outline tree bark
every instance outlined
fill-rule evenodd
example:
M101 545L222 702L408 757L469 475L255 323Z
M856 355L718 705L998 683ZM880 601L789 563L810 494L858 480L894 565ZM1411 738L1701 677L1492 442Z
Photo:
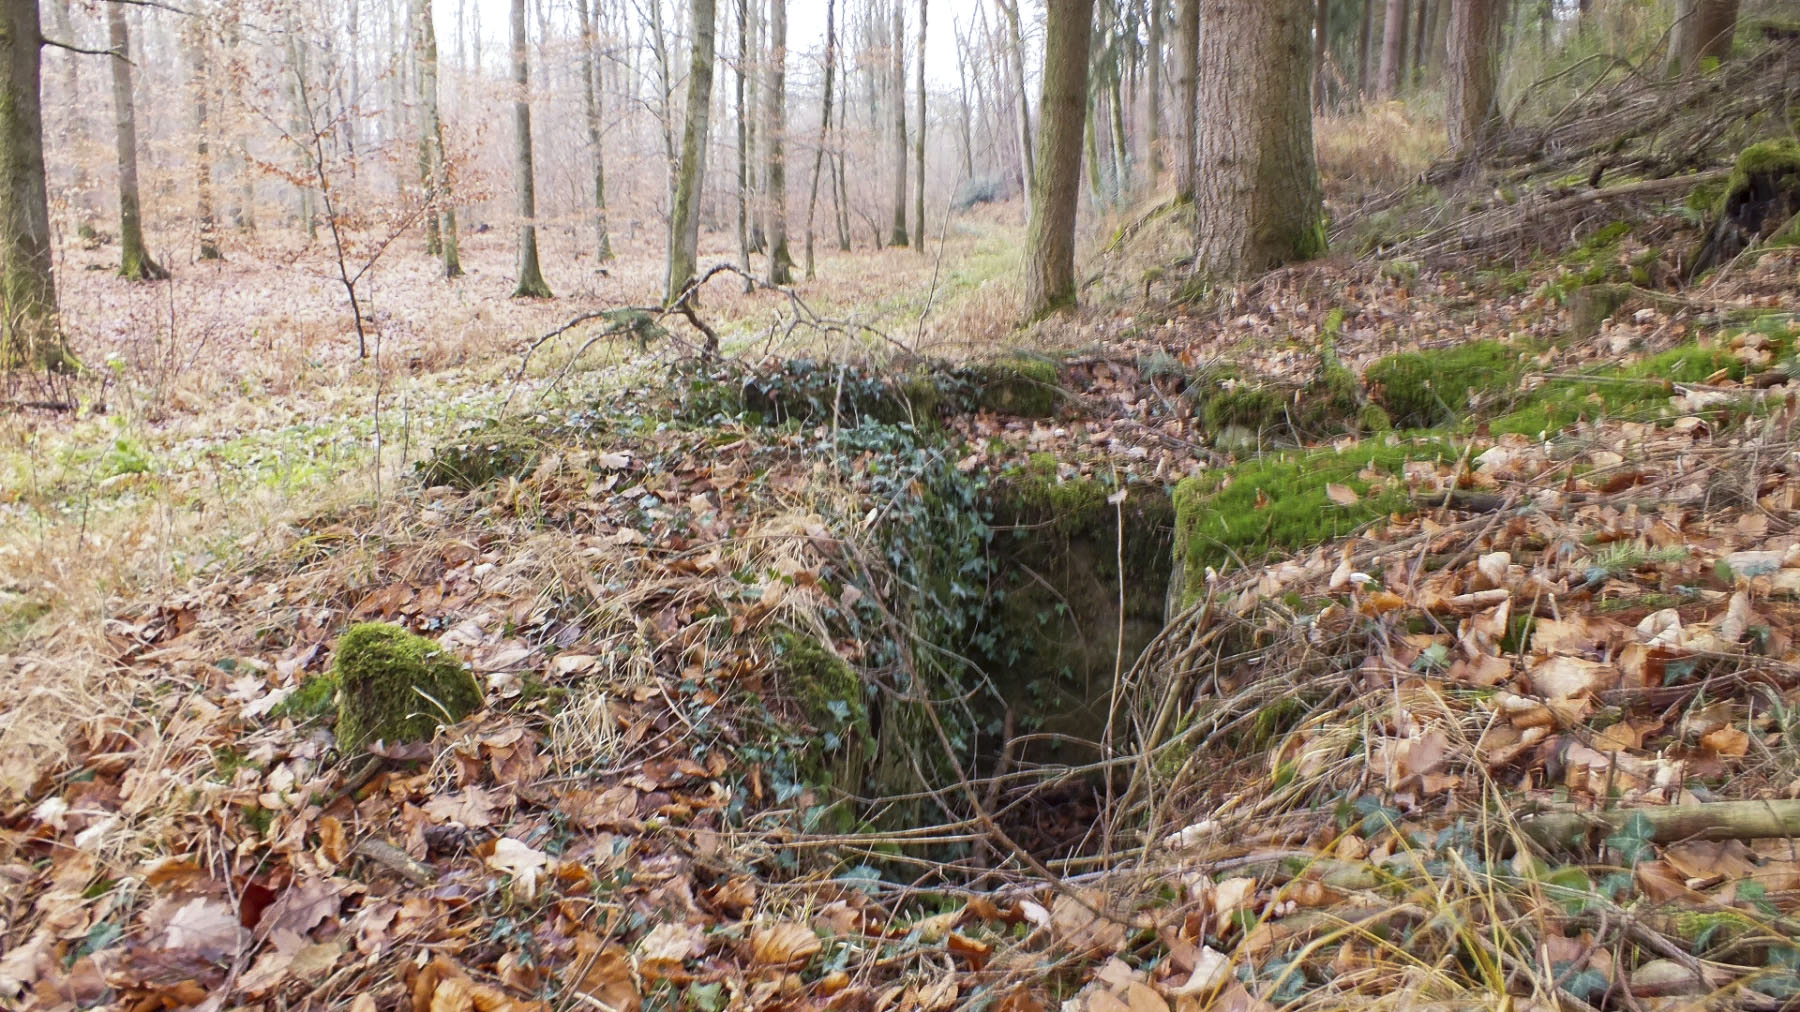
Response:
M1328 36L1330 7L1330 0L1317 0L1313 30L1313 61L1312 74L1313 106L1315 112L1322 111L1326 104L1327 84L1325 74L1329 44Z
M1412 36L1411 40L1412 51L1408 81L1415 86L1421 85L1424 80L1427 44L1426 37L1428 10L1432 5L1432 0L1414 0Z
M1671 73L1688 74L1699 68L1704 60L1723 62L1729 57L1734 37L1740 0L1676 0L1676 20L1671 33L1669 67Z
M1034 211L1033 203L1037 190L1031 130L1030 109L1023 58L1023 43L1018 10L1013 0L995 0L1007 22L1010 41L1007 53L1010 58L1010 72L1016 92L1016 125L1019 149L1021 187L1025 198L1028 221Z
M4 66L4 79L0 81L0 221L0 298L4 299L4 315L0 317L0 371L31 368L69 374L80 366L65 344L58 322L42 130L40 24L37 0L5 0L0 8L0 66Z
M904 13L903 0L893 0L891 44L891 93L893 109L893 153L895 178L894 183L892 224L888 242L890 246L904 247L909 244L906 222L907 167L906 78L904 55Z
M1195 198L1197 218L1196 269L1204 276L1241 276L1324 251L1320 182L1315 162L1309 92L1311 1L1307 0L1208 0L1201 29L1200 130L1196 159L1201 167Z
M1146 61L1146 132L1147 164L1151 187L1160 181L1164 169L1162 107L1163 57L1163 28L1166 15L1166 0L1150 0Z
M137 161L136 120L132 89L129 35L124 4L112 3L107 5L117 149L121 256L120 275L133 280L158 280L168 278L168 272L151 258L147 250L142 228Z
M60 115L66 149L75 169L74 191L70 202L76 234L84 239L94 236L92 186L86 151L89 138L88 124L80 88L80 62L87 57L73 52L64 52L62 56L63 81L68 104ZM71 12L74 0L52 0L51 13L58 41L80 47L81 41L74 27Z
M209 141L209 100L211 88L210 62L205 26L196 18L183 26L188 50L195 150L196 210L199 234L199 259L204 260L223 260L218 243L213 195L213 165Z
M690 12L693 36L680 159L671 216L671 238L665 282L665 304L674 304L694 280L696 269L700 199L704 177L714 59L716 0L691 0Z
M734 70L736 118L737 192L737 235L740 267L744 275L745 292L752 291L750 255L751 249L749 226L750 183L748 114L746 106L746 83L749 61L749 21L748 0L736 0L736 58Z
M307 61L298 21L290 8L284 20L291 73L288 90L291 138L296 150L296 209L298 218L310 241L318 238L312 185L304 181L315 177L313 143L315 126L312 120L307 92Z
M1357 86L1359 94L1366 98L1371 92L1371 47L1375 7L1378 0L1361 0L1362 7L1357 55Z
M960 28L953 20L953 32L957 45L957 64L959 79L960 136L964 178L970 180L974 179L972 117L968 78L968 64L970 60L968 45ZM979 85L979 73L976 79Z
M1087 86L1094 0L1047 0L1045 53L1039 142L1038 182L1026 235L1025 319L1032 320L1074 303L1076 296L1074 277L1074 237L1079 193L1081 149L1087 103Z
M1447 34L1446 122L1450 146L1455 153L1466 154L1477 151L1491 139L1499 124L1498 87L1499 43L1503 4L1498 0L1451 0L1451 11Z
M588 141L593 161L593 190L596 263L606 263L613 259L607 220L607 207L603 149L601 135L600 83L595 55L598 39L594 9L589 0L577 0L578 12L582 33L581 69Z
M1408 14L1408 0L1386 0L1383 27L1381 58L1379 78L1379 98L1392 99L1399 90L1403 68Z
M532 142L525 0L511 0L511 36L515 93L514 114L517 209L520 220L518 281L512 297L551 298L552 293L541 272L535 223L536 211L533 146Z
M926 187L925 166L927 97L925 71L928 0L919 0L919 20L917 36L917 68L916 125L914 135L915 202L914 209L914 248L922 254L925 249L925 193Z
M1178 116L1180 143L1175 159L1176 198L1184 201L1193 199L1197 190L1197 149L1200 126L1198 120L1200 24L1202 0L1180 0L1177 42L1178 53L1177 58L1179 103Z
M789 249L786 218L786 189L784 140L785 124L785 49L787 33L786 0L770 0L767 96L765 135L768 153L767 166L766 232L769 245L767 260L767 282L773 286L791 283L793 262Z
M451 203L447 164L439 106L439 63L431 0L414 0L413 8L419 69L418 82L421 113L421 144L423 179L427 189L427 219L436 223L437 250L446 279L462 276L455 211Z
M821 171L824 163L832 125L833 93L836 57L835 52L835 0L827 0L826 13L825 48L821 122L809 191L805 244L805 276L809 281L815 277L815 220Z

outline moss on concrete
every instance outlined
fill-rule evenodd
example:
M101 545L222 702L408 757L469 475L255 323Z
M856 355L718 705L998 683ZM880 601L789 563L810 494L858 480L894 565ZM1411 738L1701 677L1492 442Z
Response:
M460 720L481 707L484 694L471 673L462 663L431 640L386 623L365 623L353 626L340 637L334 649L333 676L340 687L337 738L341 749L354 751L375 740L394 743L428 741L440 725Z
M943 385L947 406L962 411L982 410L1025 417L1049 417L1054 415L1066 394L1060 384L1060 370L1053 360L1023 355L1014 355L1003 359L964 366L953 371Z

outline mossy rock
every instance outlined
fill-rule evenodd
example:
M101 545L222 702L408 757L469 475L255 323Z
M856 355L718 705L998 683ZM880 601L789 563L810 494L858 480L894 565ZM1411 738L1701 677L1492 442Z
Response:
M782 628L766 638L783 695L790 699L806 723L796 767L803 781L832 795L823 816L827 828L846 833L855 828L857 813L850 799L860 793L878 748L871 724L866 688L857 671L815 637Z
M1327 361L1311 381L1296 394L1291 412L1294 428L1303 440L1319 440L1350 433L1371 431L1366 423L1376 417L1369 414L1365 392L1353 372L1333 361ZM1391 429L1391 422L1382 427Z
M1352 533L1375 520L1412 510L1411 491L1404 480L1404 466L1408 461L1450 459L1458 455L1458 447L1443 441L1369 441L1344 451L1324 450L1268 456L1227 469L1185 479L1174 491L1173 578L1169 602L1172 612L1186 607L1204 591L1206 569L1223 571L1295 553ZM1357 494L1357 502L1347 506L1332 501L1327 485L1344 485Z
M1059 368L1053 360L1022 355L1015 355L1004 359L962 366L951 373L943 385L947 409L971 412L981 410L1022 417L1047 418L1055 414L1066 394L1061 385Z
M431 640L386 623L365 623L352 626L340 637L334 649L333 675L339 687L339 711L336 731L339 747L349 752L377 740L392 743L428 741L439 726L460 720L481 707L484 696L473 675L460 661Z
M1364 375L1373 399L1388 413L1395 427L1405 429L1431 428L1455 423L1466 417L1478 403L1482 406L1515 387L1522 370L1520 348L1498 341L1479 341L1453 347L1397 354L1377 361Z

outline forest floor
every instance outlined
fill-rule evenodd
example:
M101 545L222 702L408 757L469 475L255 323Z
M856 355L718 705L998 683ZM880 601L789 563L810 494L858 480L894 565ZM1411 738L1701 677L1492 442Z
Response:
M1795 351L1794 250L1743 257L1679 291L1670 274L1698 232L1679 195L1597 213L1511 262L1373 252L1291 267L1234 288L1185 293L1166 263L1184 235L1179 214L1149 214L1099 245L1085 310L1022 335L1009 329L1016 207L956 219L932 249L827 255L800 297L713 280L700 310L724 335L724 362L697 362L684 323L642 349L596 320L525 352L578 312L654 302L658 264L645 243L599 274L573 256L549 256L555 302L508 301L509 242L483 234L464 246L471 276L446 286L422 255L392 250L372 274L368 359L320 250L268 246L143 287L83 268L107 250L71 254L64 296L93 379L78 415L12 416L2 431L0 681L0 998L21 1007L458 1009L829 1008L848 1012L1299 1007L1776 1008L1800 994L1800 866L1789 802L1800 789ZM426 745L381 746L374 766L338 752L331 734L334 641L356 621L389 621L432 636L479 677L485 705ZM1077 741L1050 711L1080 693L1130 749ZM1039 643L1106 645L1074 679ZM1078 598L1069 572L1093 571L1102 592Z

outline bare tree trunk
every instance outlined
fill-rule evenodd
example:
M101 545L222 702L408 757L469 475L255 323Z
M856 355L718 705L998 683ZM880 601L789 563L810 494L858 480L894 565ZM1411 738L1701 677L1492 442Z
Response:
M767 282L772 285L790 284L793 264L789 249L786 219L786 188L784 144L785 120L785 49L787 33L786 0L770 0L768 67L765 134L768 154L767 169L766 231L769 245L767 260Z
M1163 65L1163 29L1166 16L1166 0L1150 0L1150 6L1146 60L1146 95L1147 164L1152 188L1159 182L1164 171L1162 99Z
M1040 152L1037 161L1039 183L1026 235L1025 319L1036 319L1075 302L1074 261L1074 234L1079 193L1081 148L1087 101L1087 84L1094 0L1047 0L1045 54L1041 111Z
M541 272L537 244L534 163L531 127L528 57L525 0L511 0L511 36L515 93L514 112L517 209L520 220L518 281L512 297L551 298L552 293Z
M692 42L680 162L671 216L671 232L665 288L665 303L672 304L683 296L696 274L700 200L704 178L714 58L715 0L691 0Z
M601 142L600 83L597 79L595 52L598 42L594 13L588 0L576 0L582 35L581 73L583 82L588 141L593 161L593 190L596 263L605 263L613 259L607 223L607 205L604 166L604 153Z
M434 254L440 257L445 278L462 276L455 213L451 198L439 105L439 63L431 0L413 0L412 10L418 71L419 102L421 111L420 140L422 179L426 187L428 234L436 239Z
M1669 69L1671 73L1689 74L1699 68L1704 60L1722 62L1729 57L1735 32L1740 0L1676 0L1676 20L1670 40Z
M1456 153L1465 154L1477 151L1490 140L1499 123L1498 90L1499 45L1502 16L1502 0L1452 0L1448 35L1446 121L1450 146Z
M120 275L133 280L160 280L168 277L168 272L153 260L147 250L142 228L138 175L135 107L133 102L130 47L125 5L113 3L106 6L109 29L118 170L121 258Z
M960 137L965 179L973 179L975 174L972 147L971 105L968 80L968 44L959 25L953 19L953 32L957 45L957 65L959 76Z
M915 204L914 209L914 249L923 254L926 246L925 203L926 178L925 169L927 97L925 71L928 0L919 0L919 21L917 35L917 71L916 124L914 135Z
M1327 87L1326 68L1329 45L1328 35L1330 10L1330 0L1317 0L1313 30L1313 107L1316 112L1322 111L1326 104Z
M1241 276L1324 251L1320 184L1314 154L1309 93L1311 1L1307 0L1209 0L1204 9L1201 33L1201 123L1197 159L1207 169L1200 177L1195 197L1198 225L1195 268L1204 276Z
M4 0L0 22L0 64L5 70L0 85L0 141L7 155L0 159L0 300L0 370L32 368L62 373L76 372L80 365L67 348L58 321L42 131L40 26L38 0Z
M183 26L188 51L195 145L196 213L199 231L199 258L203 260L223 260L217 239L212 180L213 166L209 142L210 127L208 101L211 88L210 63L204 24L196 18Z
M815 277L815 218L818 196L820 175L831 133L835 66L835 0L827 0L826 9L825 50L821 123L812 171L807 213L805 245L805 276L809 281Z
M1400 88L1405 52L1406 30L1408 18L1408 0L1386 0L1383 29L1379 85L1379 98L1392 99Z
M1412 42L1411 74L1410 81L1415 86L1423 85L1426 63L1426 34L1428 15L1431 0L1415 0Z
M75 170L74 192L70 204L74 219L73 223L76 234L84 239L94 236L92 186L86 152L89 136L85 104L81 99L79 66L84 55L66 51L62 56L63 81L68 105L60 114L66 148ZM81 43L73 25L71 10L74 0L52 0L51 10L57 41L78 47Z
M749 54L748 27L748 0L736 0L737 24L735 80L737 169L737 232L740 267L745 276L744 285L746 293L754 289L751 280L751 245L748 218L750 189L748 112L746 108L746 80Z
M1198 62L1200 42L1201 0L1180 0L1177 49L1180 145L1175 157L1176 195L1178 200L1191 200L1197 192L1196 163L1199 131L1198 112Z
M888 245L902 247L909 243L906 224L907 164L906 84L903 0L893 0L892 17L891 56L894 162L895 174L892 222Z
M1371 92L1371 47L1375 7L1378 0L1361 0L1362 7L1357 55L1357 86L1360 97L1366 98Z
M297 214L309 240L317 239L313 187L306 181L315 175L312 150L314 126L308 111L306 54L298 22L291 9L286 13L285 24L291 73L288 88L291 139L296 149L297 173L295 177Z
M1010 71L1017 98L1016 114L1022 191L1025 197L1028 221L1035 212L1033 205L1037 191L1030 120L1030 108L1023 59L1023 43L1018 11L1014 0L995 0L1007 22L1010 42L1007 53L1010 58Z

